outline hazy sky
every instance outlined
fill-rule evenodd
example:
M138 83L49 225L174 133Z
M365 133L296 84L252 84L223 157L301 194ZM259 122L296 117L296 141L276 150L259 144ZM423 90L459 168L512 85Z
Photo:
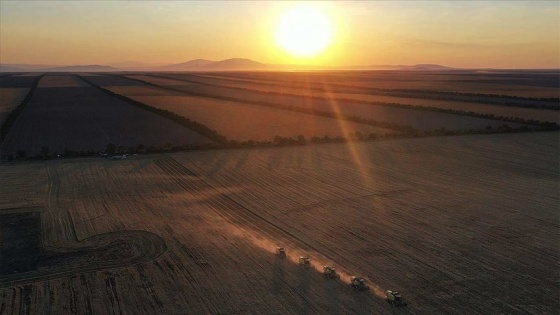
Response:
M0 0L0 63L67 64L107 64L131 61L162 64L177 63L199 58L219 60L235 57L247 58L266 63L294 63L328 65L403 64L434 63L458 67L535 68L560 68L560 1L497 1L493 2L473 1L429 1L313 2L332 20L334 31L333 43L321 55L310 58L294 58L278 48L274 41L275 28L282 13L295 3L289 2L108 1L10 1Z

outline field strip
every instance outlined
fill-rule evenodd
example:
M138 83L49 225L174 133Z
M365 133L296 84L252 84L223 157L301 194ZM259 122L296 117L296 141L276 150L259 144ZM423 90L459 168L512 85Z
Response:
M302 85L307 89L323 92L325 83L332 91L344 93L360 94L367 90L367 94L378 95L388 95L400 97L407 97L423 99L430 99L451 100L462 102L474 102L493 104L497 105L526 107L527 102L548 104L547 109L560 110L560 104L558 100L550 101L544 101L540 98L534 97L477 93L413 89L392 89L361 86L328 82L321 83L315 82L296 82L289 80L274 78L264 77L254 78L245 78L236 74L229 74L221 73L216 75L205 73L204 75L198 74L191 74L194 76L201 76L232 79L237 81L268 85L276 85L295 88L302 88ZM176 76L180 76L183 74L171 74ZM164 75L171 75L167 73Z

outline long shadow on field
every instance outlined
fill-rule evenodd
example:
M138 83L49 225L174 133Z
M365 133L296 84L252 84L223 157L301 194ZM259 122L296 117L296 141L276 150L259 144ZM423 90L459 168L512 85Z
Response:
M284 260L276 259L274 267L272 283L272 291L275 295L276 294L280 293L282 287L284 282L285 282L285 272L282 266Z
M127 266L153 260L165 252L167 248L163 239L157 235L149 232L132 230L106 233L96 235L83 240L75 244L71 244L64 248L58 248L54 250L45 250L42 245L41 224L41 217L39 212L26 212L22 213L0 214L0 287L10 286L26 282L45 280L80 273Z
M309 314L311 309L311 305L309 301L309 293L311 278L311 274L307 268L301 267L298 273L298 277L300 280L299 285L295 288L300 292L298 292L302 298L302 304L300 310L297 314Z

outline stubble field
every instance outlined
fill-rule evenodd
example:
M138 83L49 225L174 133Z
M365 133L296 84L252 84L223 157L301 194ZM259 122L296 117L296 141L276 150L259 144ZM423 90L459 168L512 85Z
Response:
M81 314L192 314L203 313L330 314L356 313L365 314L489 314L551 314L559 309L558 246L559 136L558 132L497 135L485 135L262 149L220 150L137 156L123 162L96 158L0 164L0 175L3 180L0 228L3 236L0 249L12 255L0 255L0 311L4 314L76 313ZM410 306L395 309L380 297L384 289L400 289ZM365 276L372 290L358 293L346 283L352 274ZM326 280L317 270L324 264L332 264L340 271L341 280ZM313 268L303 269L295 264L297 256L310 255ZM272 254L276 246L286 246L289 258L281 261ZM17 246L5 240L20 240Z

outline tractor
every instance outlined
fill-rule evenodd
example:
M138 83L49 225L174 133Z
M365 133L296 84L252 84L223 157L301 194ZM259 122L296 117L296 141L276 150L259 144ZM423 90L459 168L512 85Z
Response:
M387 300L391 305L396 306L406 306L407 304L402 297L402 296L399 292L390 290L386 290L386 296Z
M300 256L298 261L299 265L305 268L310 267L310 262L309 257L304 256Z
M369 290L369 286L365 283L365 279L360 277L352 276L351 279L350 283L353 288L358 291L364 291Z
M337 274L335 269L334 267L325 265L324 267L323 265L323 274L326 278L331 279L335 279L340 278L340 275Z
M286 258L286 252L284 248L282 247L277 247L276 250L276 254L278 258Z

